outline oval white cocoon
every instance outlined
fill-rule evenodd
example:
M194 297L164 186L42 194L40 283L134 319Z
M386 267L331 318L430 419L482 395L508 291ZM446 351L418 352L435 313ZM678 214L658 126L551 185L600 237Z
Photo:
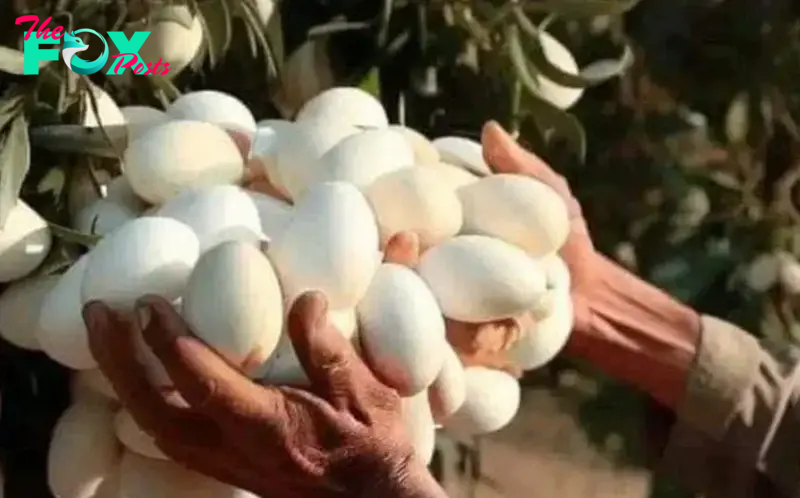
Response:
M119 440L128 450L153 459L169 459L157 446L153 437L144 432L138 425L128 410L122 408L116 415L114 421L115 434Z
M74 371L71 381L71 394L73 402L79 402L87 397L92 398L99 398L107 402L114 402L118 401L117 395L109 381L98 367L93 369Z
M121 112L125 119L127 125L129 140L135 140L147 130L154 126L161 124L169 120L169 118L165 112L155 108L147 106L131 105L133 106L126 106L121 108Z
M125 311L131 310L137 299L146 294L157 294L171 301L180 297L199 255L199 242L194 232L186 225L173 219L156 217L136 218L103 238L88 254L88 261L81 288L82 304L94 300L101 300L114 309Z
M299 111L296 117L296 121L301 122L312 120L323 120L345 125L368 128L384 128L388 126L388 118L380 102L374 96L356 87L336 87L324 91L306 102Z
M491 175L492 171L484 160L482 148L481 144L470 139L461 137L451 136L436 138L432 143L439 153L443 162L458 166L463 168L478 176L484 176Z
M150 12L149 24L142 26L140 30L146 30L150 33L139 51L139 57L148 62L163 61L161 69L165 63L169 64L169 72L163 76L170 79L174 78L184 70L195 57L202 45L204 37L203 25L199 15L192 16L189 7L185 5L167 5Z
M173 119L197 121L213 124L226 129L248 133L253 133L256 129L256 122L250 110L237 98L229 94L215 90L200 90L183 94L170 105L166 111L167 115Z
M111 405L97 401L85 401L71 406L62 414L55 427L49 448L48 461L48 484L54 495L63 498L93 498L97 490L105 479L113 473L121 458L121 449L114 432L114 413Z
M544 267L548 288L561 292L568 293L571 288L571 275L568 267L565 261L557 254L551 254L540 259Z
M104 186L105 190L105 199L120 205L124 206L131 211L138 213L142 212L147 206L145 202L134 192L130 184L125 176L119 176L112 179Z
M555 252L565 243L570 230L569 217L566 204L552 188L540 181L523 175L507 174L497 174L485 178L459 189L458 194L463 207L464 222L462 233L487 235L501 239L523 249L534 257L543 256Z
M343 126L335 122L317 120L295 124L291 131L287 130L281 134L274 177L270 177L272 183L276 184L289 194L292 199L298 199L315 180L319 168L318 160L332 148L344 139L358 132L357 127Z
M0 337L20 348L31 350L40 350L36 330L39 325L39 318L42 306L47 295L55 286L61 276L43 276L14 282L0 294Z
M538 368L549 362L561 351L568 341L574 325L574 311L571 297L568 292L554 291L552 295L553 301L550 315L538 321L530 314L525 314L518 318L522 334L519 340L514 344L511 354L518 366L524 370L530 370Z
M258 498L251 493L228 485L190 470L179 464L168 460L160 460L147 458L132 452L125 452L122 461L120 471L120 488L118 498Z
M314 185L295 206L293 217L281 234L269 248L269 255L277 269L286 299L291 302L304 291L319 290L325 294L332 309L349 308L354 307L364 294L380 261L378 229L371 208L362 193L352 185L340 182L333 182Z
M452 347L448 346L445 350L444 360L442 368L428 391L428 397L431 411L436 422L442 423L462 406L466 397L466 384L463 365Z
M235 242L225 242L208 251L200 258L191 275L182 298L182 314L196 335L234 364L243 367L246 372L265 361L273 352L279 340L283 324L283 300L278 279L269 260L257 249L251 245Z
M291 218L292 214L292 206L283 201L262 193L251 191L246 191L257 210L261 226L261 231L269 241L275 240L287 225Z
M36 338L42 350L51 358L63 365L78 370L95 368L97 364L89 348L88 335L82 315L81 288L88 260L88 255L84 255L69 268L45 297L41 309L38 326L36 330Z
M411 128L400 125L389 125L390 129L399 133L403 136L412 148L414 153L415 165L424 165L435 164L440 161L440 157L439 153L430 140L421 133Z
M476 323L514 317L533 307L546 295L547 289L545 274L541 264L516 247L497 239L476 235L461 235L435 246L423 254L417 270L435 295L443 314L449 318L470 323Z
M261 230L261 223L258 211L250 195L239 187L231 185L217 185L183 192L166 203L156 212L155 216L178 220L193 230L199 241L201 254L218 244L230 241L240 241L255 245L266 239Z
M453 190L456 190L466 185L472 184L480 179L479 177L463 168L446 163L440 162L433 164L423 166L432 169L438 173L447 186Z
M432 458L435 446L435 427L428 402L427 393L423 391L411 397L406 397L401 399L401 416L406 437L413 447L417 457L423 464L428 465Z
M137 217L138 213L129 209L125 206L111 201L106 198L100 198L85 207L78 212L73 223L73 227L77 230L89 234L104 235L113 231L127 222Z
M404 168L383 175L366 188L365 193L372 206L380 229L381 240L383 244L392 236L403 231L410 231L418 234L422 248L431 247L457 234L461 228L462 222L461 204L454 191L445 184L437 172L428 168Z
M411 396L423 390L433 382L442 367L446 345L444 321L434 296L422 280L410 268L390 263L384 263L378 268L366 293L357 307L360 325L360 342L372 369L382 382L394 388L403 396Z
M408 168L414 165L414 151L401 134L391 129L377 129L364 131L347 137L328 151L320 158L314 178L315 182L336 181L344 181L363 188L368 186L378 178L390 172L403 168Z
M23 277L31 273L42 263L49 252L52 242L51 232L45 220L26 204L23 200L18 200L16 205L12 208L3 226L0 230L0 283L6 283Z
M161 204L185 190L204 186L240 183L244 172L244 160L236 144L227 132L212 124L195 121L170 121L151 129L132 142L126 150L124 156L125 165L123 173L138 196L152 204Z
M467 367L465 370L466 398L460 409L448 419L445 428L448 432L452 432L458 436L469 436L489 433L499 430L510 422L518 410L520 402L520 389L518 381L505 372L481 367Z

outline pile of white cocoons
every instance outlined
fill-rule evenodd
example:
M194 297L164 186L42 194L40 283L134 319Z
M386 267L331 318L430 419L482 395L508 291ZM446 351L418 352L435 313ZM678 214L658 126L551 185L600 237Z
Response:
M523 332L511 351L523 369L537 368L551 360L563 347L573 326L569 271L557 254L569 232L567 207L556 192L536 179L521 175L493 174L484 160L480 143L454 135L430 140L411 128L390 124L380 102L361 89L338 86L307 101L294 120L255 120L248 108L231 95L208 90L186 93L164 110L122 108L122 115L133 116L121 176L109 179L102 196L87 200L75 215L75 227L93 226L102 239L61 275L14 281L0 298L0 332L8 340L24 348L40 350L75 371L74 402L55 428L50 457L50 487L59 498L147 498L153 496L223 498L253 496L183 469L163 455L120 404L90 352L81 310L86 301L101 300L118 311L131 312L138 297L154 293L171 301L197 336L261 385L308 384L285 330L287 311L301 293L320 290L328 299L330 320L354 345L378 379L401 394L406 431L422 461L430 462L437 428L460 438L495 432L511 421L520 405L520 386L514 377L501 371L463 365L445 337L449 321L478 324L517 319ZM384 262L385 242L402 230L418 234L423 251L415 268ZM143 345L139 356L155 384L168 389L171 381L152 353ZM258 168L274 187L272 195L244 187L247 168ZM249 154L244 155L231 137L230 130L252 137ZM29 216L27 205L16 216ZM0 262L4 245L0 231Z

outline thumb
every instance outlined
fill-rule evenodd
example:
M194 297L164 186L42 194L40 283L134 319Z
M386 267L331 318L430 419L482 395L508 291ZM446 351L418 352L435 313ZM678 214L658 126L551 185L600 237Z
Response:
M420 243L419 238L416 233L405 231L394 234L388 241L385 247L385 251L384 262L393 263L413 268L417 266L420 254Z
M358 381L370 376L366 366L357 355L352 345L327 319L328 303L322 292L312 291L300 296L291 307L288 318L288 332L299 361L314 388L330 401L347 398L358 390Z
M542 159L524 149L495 121L489 121L483 127L481 139L485 160L493 169L497 173L521 174L532 176L553 187L558 186L561 179Z

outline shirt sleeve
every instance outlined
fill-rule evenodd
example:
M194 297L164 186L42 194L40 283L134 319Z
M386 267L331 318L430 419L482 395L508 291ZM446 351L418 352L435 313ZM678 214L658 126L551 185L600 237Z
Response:
M789 355L780 358L771 354L752 336L735 326L715 318L704 316L695 361L688 376L685 395L678 409L662 458L663 470L694 490L703 493L705 498L791 498L800 496L800 387L798 379L798 362Z

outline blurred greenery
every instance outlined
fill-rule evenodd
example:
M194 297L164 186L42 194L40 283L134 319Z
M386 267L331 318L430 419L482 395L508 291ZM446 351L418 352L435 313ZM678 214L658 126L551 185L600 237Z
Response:
M734 321L779 348L791 348L796 338L797 286L789 285L785 269L800 252L797 200L800 95L795 88L800 72L800 7L788 0L641 0L455 0L417 1L313 0L275 4L270 0L186 0L166 3L183 5L203 21L204 45L186 69L171 78L91 76L92 83L104 87L117 102L161 106L181 92L203 88L217 88L240 97L259 119L292 115L306 99L333 85L357 84L380 98L393 121L401 121L431 136L450 134L477 137L483 121L499 120L568 179L582 204L598 248L664 289L701 310ZM93 107L82 98L90 84L59 64L46 65L37 77L20 75L19 42L23 26L0 29L0 215L1 223L19 193L55 224L59 239L46 270L57 271L76 254L76 244L92 241L59 226L68 224L67 200L60 192L41 189L41 182L58 169L66 178L88 165L80 156L33 148L27 170L27 126L76 122ZM40 356L0 344L0 380L4 399L0 441L9 480L7 496L45 497L43 457L50 426L66 404L65 372ZM578 369L604 386L583 408L582 423L593 441L602 442L609 433L624 435L629 463L642 465L641 429L646 400L585 367L557 360L549 370ZM0 4L0 18L5 22L27 12L100 31L142 19L158 19L165 3L147 0L10 0ZM548 49L548 35L569 48L582 71L572 71ZM584 92L576 106L567 105L541 78ZM653 496L683 496L670 485L656 482ZM772 263L757 267L751 263L766 256ZM33 404L49 410L24 410Z

